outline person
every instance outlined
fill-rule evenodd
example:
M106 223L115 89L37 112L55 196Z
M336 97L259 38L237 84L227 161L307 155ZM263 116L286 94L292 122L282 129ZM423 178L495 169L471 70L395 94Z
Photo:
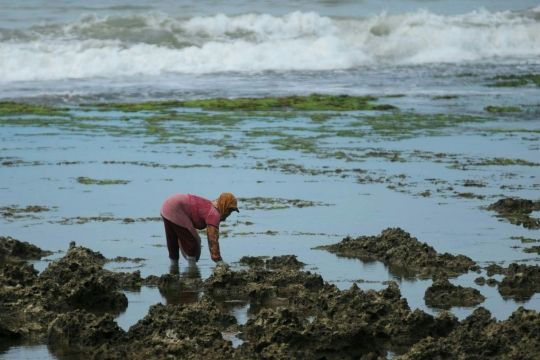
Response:
M201 254L201 241L197 231L207 228L207 236L210 254L213 262L224 264L220 251L219 242L219 224L230 216L233 211L239 212L236 197L230 193L222 193L217 200L211 201L201 197L189 194L176 194L169 197L163 202L160 212L164 222L166 238L171 267L178 267L179 253L187 260L190 267L196 266Z

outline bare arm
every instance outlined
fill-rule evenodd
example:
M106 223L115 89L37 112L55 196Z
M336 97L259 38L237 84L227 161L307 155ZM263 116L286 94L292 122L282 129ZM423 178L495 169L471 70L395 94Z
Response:
M208 225L207 227L207 231L208 243L211 256L212 260L216 262L222 261L222 258L220 254L219 239L219 228L216 227L212 225Z

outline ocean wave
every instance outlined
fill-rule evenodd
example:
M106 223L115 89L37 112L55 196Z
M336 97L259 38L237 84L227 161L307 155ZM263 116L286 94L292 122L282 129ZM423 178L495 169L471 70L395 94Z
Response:
M172 73L188 73L197 74L233 71L244 72L347 69L364 66L475 62L540 62L540 6L527 11L517 12L490 12L483 9L460 15L438 15L422 9L410 13L394 14L381 13L365 17L326 17L313 12L295 12L282 16L251 13L232 16L220 14L187 18L174 18L162 13L122 16L107 16L85 15L75 21L62 24L39 24L23 30L0 29L0 81L16 81L149 75Z

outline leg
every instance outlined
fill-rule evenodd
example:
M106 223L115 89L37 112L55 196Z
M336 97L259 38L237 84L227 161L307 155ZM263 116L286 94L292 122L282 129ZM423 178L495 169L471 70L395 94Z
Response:
M185 258L196 258L200 256L200 248L197 241L189 230L181 226L171 223L177 237L180 250Z
M163 218L165 230L167 244L169 255L170 260L179 260L179 240L177 235L173 226L174 224L167 219Z
M195 265L195 263L200 256L201 248L198 242L193 235L188 229L178 225L164 218L163 217L167 239L167 244L169 252L169 258L173 260L179 260L179 251L186 258L191 266Z

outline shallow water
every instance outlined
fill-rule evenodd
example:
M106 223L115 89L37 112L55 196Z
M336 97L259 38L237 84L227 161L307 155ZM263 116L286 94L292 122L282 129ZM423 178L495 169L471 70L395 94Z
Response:
M55 7L37 8L35 1L6 5L0 17L0 55L23 54L35 45L33 59L42 59L40 64L0 62L0 100L72 106L72 118L54 122L55 118L23 116L29 123L0 116L0 206L48 206L48 212L22 214L22 218L0 217L0 233L59 253L32 264L40 271L68 250L70 240L110 257L146 258L142 263L108 263L107 269L128 272L140 270L142 276L165 274L169 269L162 222L137 220L158 217L162 201L173 193L190 193L213 199L226 190L240 198L297 199L316 202L316 206L271 209L272 204L247 210L247 202L221 226L222 257L236 270L241 256L295 254L312 271L344 290L356 282L361 289L382 289L384 280L396 281L410 306L434 314L441 310L425 306L423 294L432 281L414 280L381 263L342 258L313 247L339 242L344 236L376 235L388 227L400 227L441 253L464 254L483 265L521 261L537 265L539 255L522 252L527 245L511 238L520 236L540 240L540 232L513 225L482 208L506 196L537 200L540 181L537 165L485 165L486 161L499 158L539 162L540 88L530 85L521 88L487 87L494 75L539 73L540 34L537 5L527 1L426 2L422 1L352 2L273 2L271 7L262 3L240 2L217 5L212 2L175 3L163 0L147 4L117 2L85 7L74 1ZM311 92L379 96L378 102L397 106L401 113L412 113L425 125L412 121L397 130L374 130L379 123L365 120L382 113L361 111L335 115L319 124L305 114L287 117L238 114L242 121L228 122L227 114L177 108L185 114L216 114L224 119L174 120L153 123L143 120L153 113L129 113L81 108L80 103L208 98L215 97L305 95ZM328 48L335 62L319 68L319 61L282 56L292 44L331 46L343 41L344 28L354 31L384 18L402 37L394 40L418 39L405 24L423 24L425 33L440 27L458 33L473 23L484 29L506 26L508 31L521 31L520 44L504 43L504 33L479 33L479 37L491 36L500 47L493 48L464 34L436 49L443 58L433 58L434 37L396 53L384 52L387 43L366 41L352 50L369 52L370 61L347 48ZM197 300L199 293L161 294L157 288L143 287L138 291L125 291L130 307L116 319L125 330L146 315L148 307L157 303L183 303ZM474 279L482 274L470 273L451 280L455 284L477 288L487 299L482 305L501 321L520 306L540 311L540 294L524 302L503 299L494 287L475 285ZM249 66L243 69L219 53L202 60L201 69L189 68L190 62L177 64L188 49L203 49L205 44L237 46L242 41L253 45ZM0 349L1 358L74 359L69 349L51 349L42 344L19 343ZM225 299L219 304L244 323L254 311L243 299ZM422 115L471 115L475 120L436 126ZM203 280L212 273L214 266L205 247L197 267ZM125 185L87 185L77 182L77 177L130 181ZM157 47L129 63L122 62L120 48L132 52L148 46ZM519 106L523 112L492 115L483 109L487 106ZM184 44L171 45L165 39L187 33L190 26L200 26ZM149 26L155 26L157 39L132 40ZM110 217L118 220L77 223L76 217ZM309 24L340 27L341 31L313 32ZM460 320L469 315L474 308L451 308ZM261 48L267 47L280 57L277 64ZM311 149L294 148L302 140L316 145ZM169 52L163 63L156 63L156 54ZM443 57L451 47L463 56ZM482 187L466 187L466 180L481 183ZM470 192L476 196L469 199L456 195ZM467 47L473 50L468 59L462 54ZM42 30L47 38L31 38ZM105 24L104 33L96 35L95 30ZM516 53L516 46L526 48L528 52ZM334 155L341 150L350 160ZM234 334L224 334L238 345ZM434 96L455 95L448 100ZM181 274L188 275L181 260Z

